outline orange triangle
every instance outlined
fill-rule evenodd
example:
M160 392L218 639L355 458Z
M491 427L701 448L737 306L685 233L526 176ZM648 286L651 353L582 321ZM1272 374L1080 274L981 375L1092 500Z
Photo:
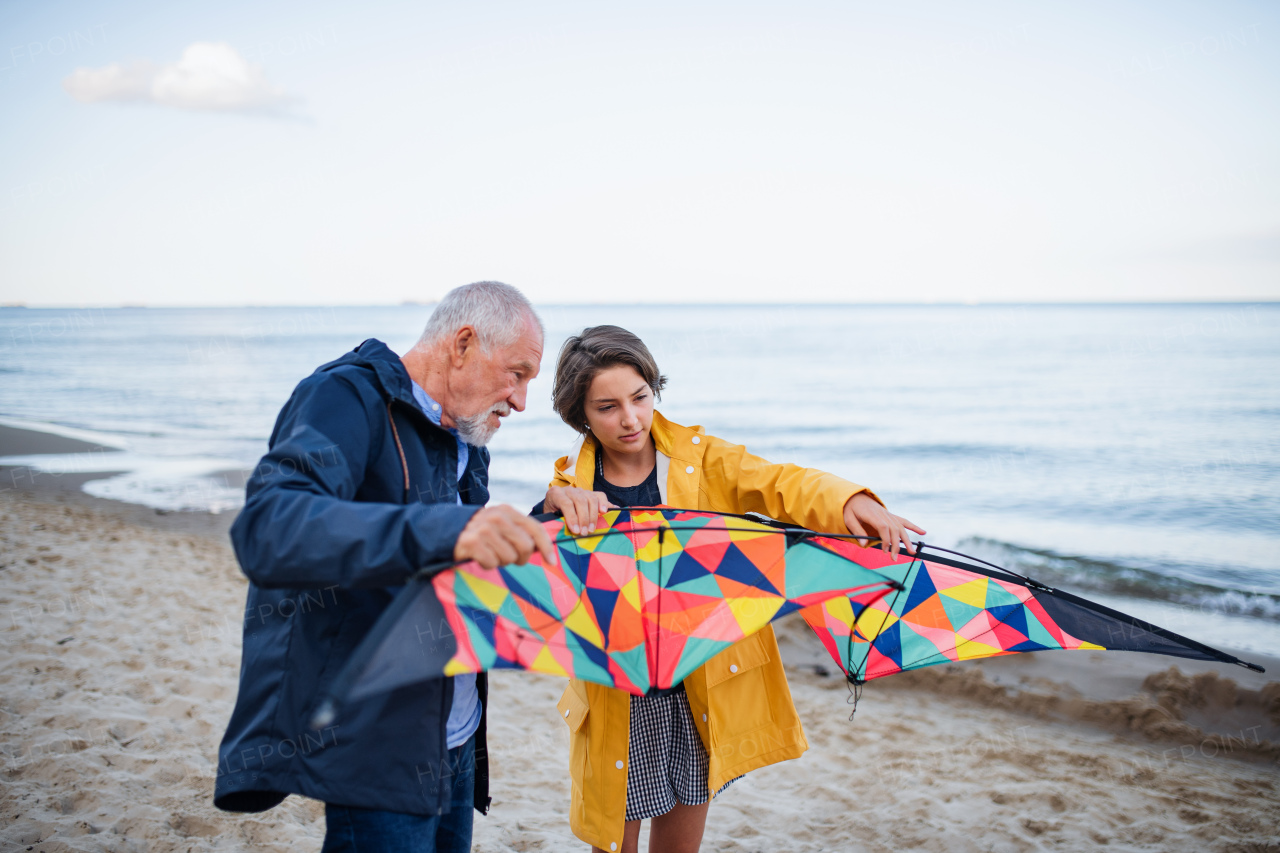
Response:
M927 598L908 613L903 615L903 619L909 623L915 624L928 628L955 630L937 593Z

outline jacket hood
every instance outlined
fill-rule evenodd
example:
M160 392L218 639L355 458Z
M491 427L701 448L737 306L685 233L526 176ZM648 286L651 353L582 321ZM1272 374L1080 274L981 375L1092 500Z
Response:
M412 391L412 381L399 356L380 340L371 338L364 341L352 351L318 368L316 372L326 372L345 367L356 367L369 371L372 375L372 381L386 400L406 403L416 408L417 404Z

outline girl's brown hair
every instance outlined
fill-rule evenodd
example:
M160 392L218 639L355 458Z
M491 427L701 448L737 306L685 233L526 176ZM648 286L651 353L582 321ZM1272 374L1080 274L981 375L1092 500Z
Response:
M660 393L667 380L659 371L655 360L643 341L625 329L610 324L584 329L582 333L566 340L560 350L552 392L553 406L564 422L581 434L586 434L585 399L592 381L601 370L618 365L626 365L635 369L654 392L655 400L660 400Z

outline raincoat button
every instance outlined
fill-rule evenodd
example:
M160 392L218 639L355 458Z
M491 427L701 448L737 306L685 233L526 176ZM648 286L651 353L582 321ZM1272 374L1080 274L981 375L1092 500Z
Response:
M686 473L690 474L694 473L694 469L695 470L693 466L687 466L685 470L686 470Z
M611 842L610 846L610 850L612 851L616 851L617 847L617 843Z
M702 714L702 718L703 722L706 722L707 720L707 716L704 712L704 714Z
M732 664L729 669L731 673L735 673L738 671L738 667L736 664Z
M696 445L700 443L700 437L696 435L692 437L692 443Z
M614 766L618 769L622 769L625 763L621 760L617 760Z
M570 714L570 710L565 710L564 715L567 719L568 718Z

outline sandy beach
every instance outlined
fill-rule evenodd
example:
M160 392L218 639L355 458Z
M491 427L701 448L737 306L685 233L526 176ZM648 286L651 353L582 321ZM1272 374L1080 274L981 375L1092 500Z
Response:
M1148 655L1088 652L1027 655L910 673L867 685L851 722L848 689L802 623L783 622L778 630L811 749L801 759L751 773L712 806L704 851L827 850L1027 851L1053 849L1280 851L1280 674L1279 661L1260 659L1269 675ZM244 816L219 813L211 803L218 743L235 698L245 587L225 535L228 516L170 513L92 499L79 492L75 477L7 478L0 490L0 651L0 752L3 850L319 850L324 828L322 804L294 797L265 814ZM494 675L490 725L494 807L475 822L477 851L585 850L568 830L567 736L554 709L563 681L526 673L500 672ZM0 455L12 452L0 432Z

